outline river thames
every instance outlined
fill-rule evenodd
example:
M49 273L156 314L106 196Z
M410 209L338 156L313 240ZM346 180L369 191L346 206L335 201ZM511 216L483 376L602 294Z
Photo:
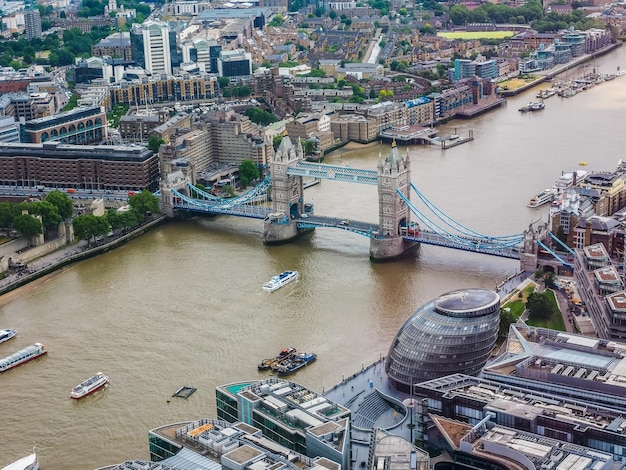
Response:
M215 416L215 386L225 383L266 377L255 365L288 345L319 354L316 362L291 378L319 392L386 354L392 338L409 315L427 301L449 290L467 287L490 288L519 269L516 261L428 246L399 261L378 265L369 261L369 239L343 231L320 229L296 242L274 248L262 245L262 221L222 217L171 222L116 250L68 268L0 298L0 328L16 328L19 336L0 346L1 358L36 341L48 345L49 355L0 375L0 466L29 453L35 445L43 470L92 469L136 458L148 459L147 430L166 423ZM507 105L471 121L454 121L440 128L440 134L456 133L464 136L472 129L476 140L445 151L436 147L410 146L412 181L443 211L472 229L491 235L519 234L533 222L547 220L547 208L529 209L526 205L531 196L550 186L562 172L577 169L580 161L587 161L586 171L613 170L624 153L623 123L626 112L626 77L621 77L568 99L552 97L540 113L518 112L544 85L508 100ZM371 186L325 181L305 191L305 202L313 202L318 214L378 223L377 190ZM386 157L390 147L373 144L363 147L344 148L327 157L325 162L375 170L379 153ZM69 398L70 389L99 370L110 376L110 387L78 402ZM286 269L299 270L301 279L273 293L262 292L261 284L271 276ZM616 72L617 66L626 67L626 48L622 47L594 63L601 73ZM169 398L183 384L199 389L188 400ZM583 74L581 66L568 75Z

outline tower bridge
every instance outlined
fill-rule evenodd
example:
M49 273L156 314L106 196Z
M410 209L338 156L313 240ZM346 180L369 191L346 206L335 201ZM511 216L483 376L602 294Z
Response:
M388 157L379 159L377 170L370 170L306 162L300 141L294 143L286 135L269 163L269 175L251 190L239 197L220 198L194 187L181 169L169 174L162 181L160 192L163 211L172 217L177 212L217 215L227 215L260 219L264 221L264 240L266 244L278 244L288 242L315 229L332 228L350 232L370 238L370 259L383 261L398 258L421 243L519 260L522 271L534 271L537 264L538 245L548 235L547 226L536 227L532 225L522 233L503 236L489 236L471 229L456 221L435 206L411 181L411 164L407 154L401 155L394 142ZM359 221L316 214L312 205L304 201L303 178L313 178L378 186L378 222ZM267 195L271 195L271 206Z

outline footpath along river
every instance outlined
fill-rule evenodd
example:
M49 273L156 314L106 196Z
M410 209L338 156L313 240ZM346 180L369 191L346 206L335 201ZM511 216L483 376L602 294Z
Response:
M515 261L427 246L411 256L389 264L372 264L368 258L369 240L343 231L322 229L294 243L271 248L262 245L262 221L222 217L169 223L107 254L79 263L0 298L0 328L16 327L19 336L0 346L0 357L39 341L49 346L48 356L0 375L0 466L37 449L43 470L90 469L135 458L148 459L147 430L166 423L215 415L215 385L267 376L256 369L257 362L287 346L318 353L318 361L295 375L292 379L319 392L386 354L394 334L409 315L427 301L447 291L465 287L490 288L519 269ZM624 158L623 124L626 111L626 77L621 77L568 99L550 97L544 111L522 114L517 109L534 98L540 87L508 100L508 105L470 121L453 121L440 129L441 134L474 132L475 141L444 151L435 147L411 147L412 180L440 208L469 227L492 236L519 233L537 220L546 220L547 208L531 210L525 206L532 195L550 186L562 171L574 171L580 161L588 161L587 171L613 170L619 158ZM306 190L305 197L320 214L378 222L377 195L374 187L324 181ZM369 169L376 168L379 152L385 157L390 147L376 144L341 149L327 158L325 162ZM77 402L69 399L70 388L100 370L111 376L109 388ZM301 279L271 294L261 291L261 284L271 276L286 269L300 270ZM626 65L626 47L597 60L595 66L606 74ZM168 399L183 384L199 389L190 399Z

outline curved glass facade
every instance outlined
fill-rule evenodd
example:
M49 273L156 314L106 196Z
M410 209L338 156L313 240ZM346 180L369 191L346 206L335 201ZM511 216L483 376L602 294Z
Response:
M392 386L401 391L409 392L412 384L456 373L476 375L484 366L497 339L500 317L500 299L497 293L483 289L464 289L447 293L421 307L401 327L391 345L385 364L385 368Z

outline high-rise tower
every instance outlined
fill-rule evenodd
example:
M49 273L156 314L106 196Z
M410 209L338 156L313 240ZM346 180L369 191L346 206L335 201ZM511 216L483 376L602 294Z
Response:
M28 9L24 12L25 30L25 34L27 41L35 38L41 38L42 34L41 22L41 18L39 10L35 7L34 9Z
M166 23L151 20L144 23L142 27L145 65L145 69L154 74L167 74L171 76L172 72L169 33L169 29Z

